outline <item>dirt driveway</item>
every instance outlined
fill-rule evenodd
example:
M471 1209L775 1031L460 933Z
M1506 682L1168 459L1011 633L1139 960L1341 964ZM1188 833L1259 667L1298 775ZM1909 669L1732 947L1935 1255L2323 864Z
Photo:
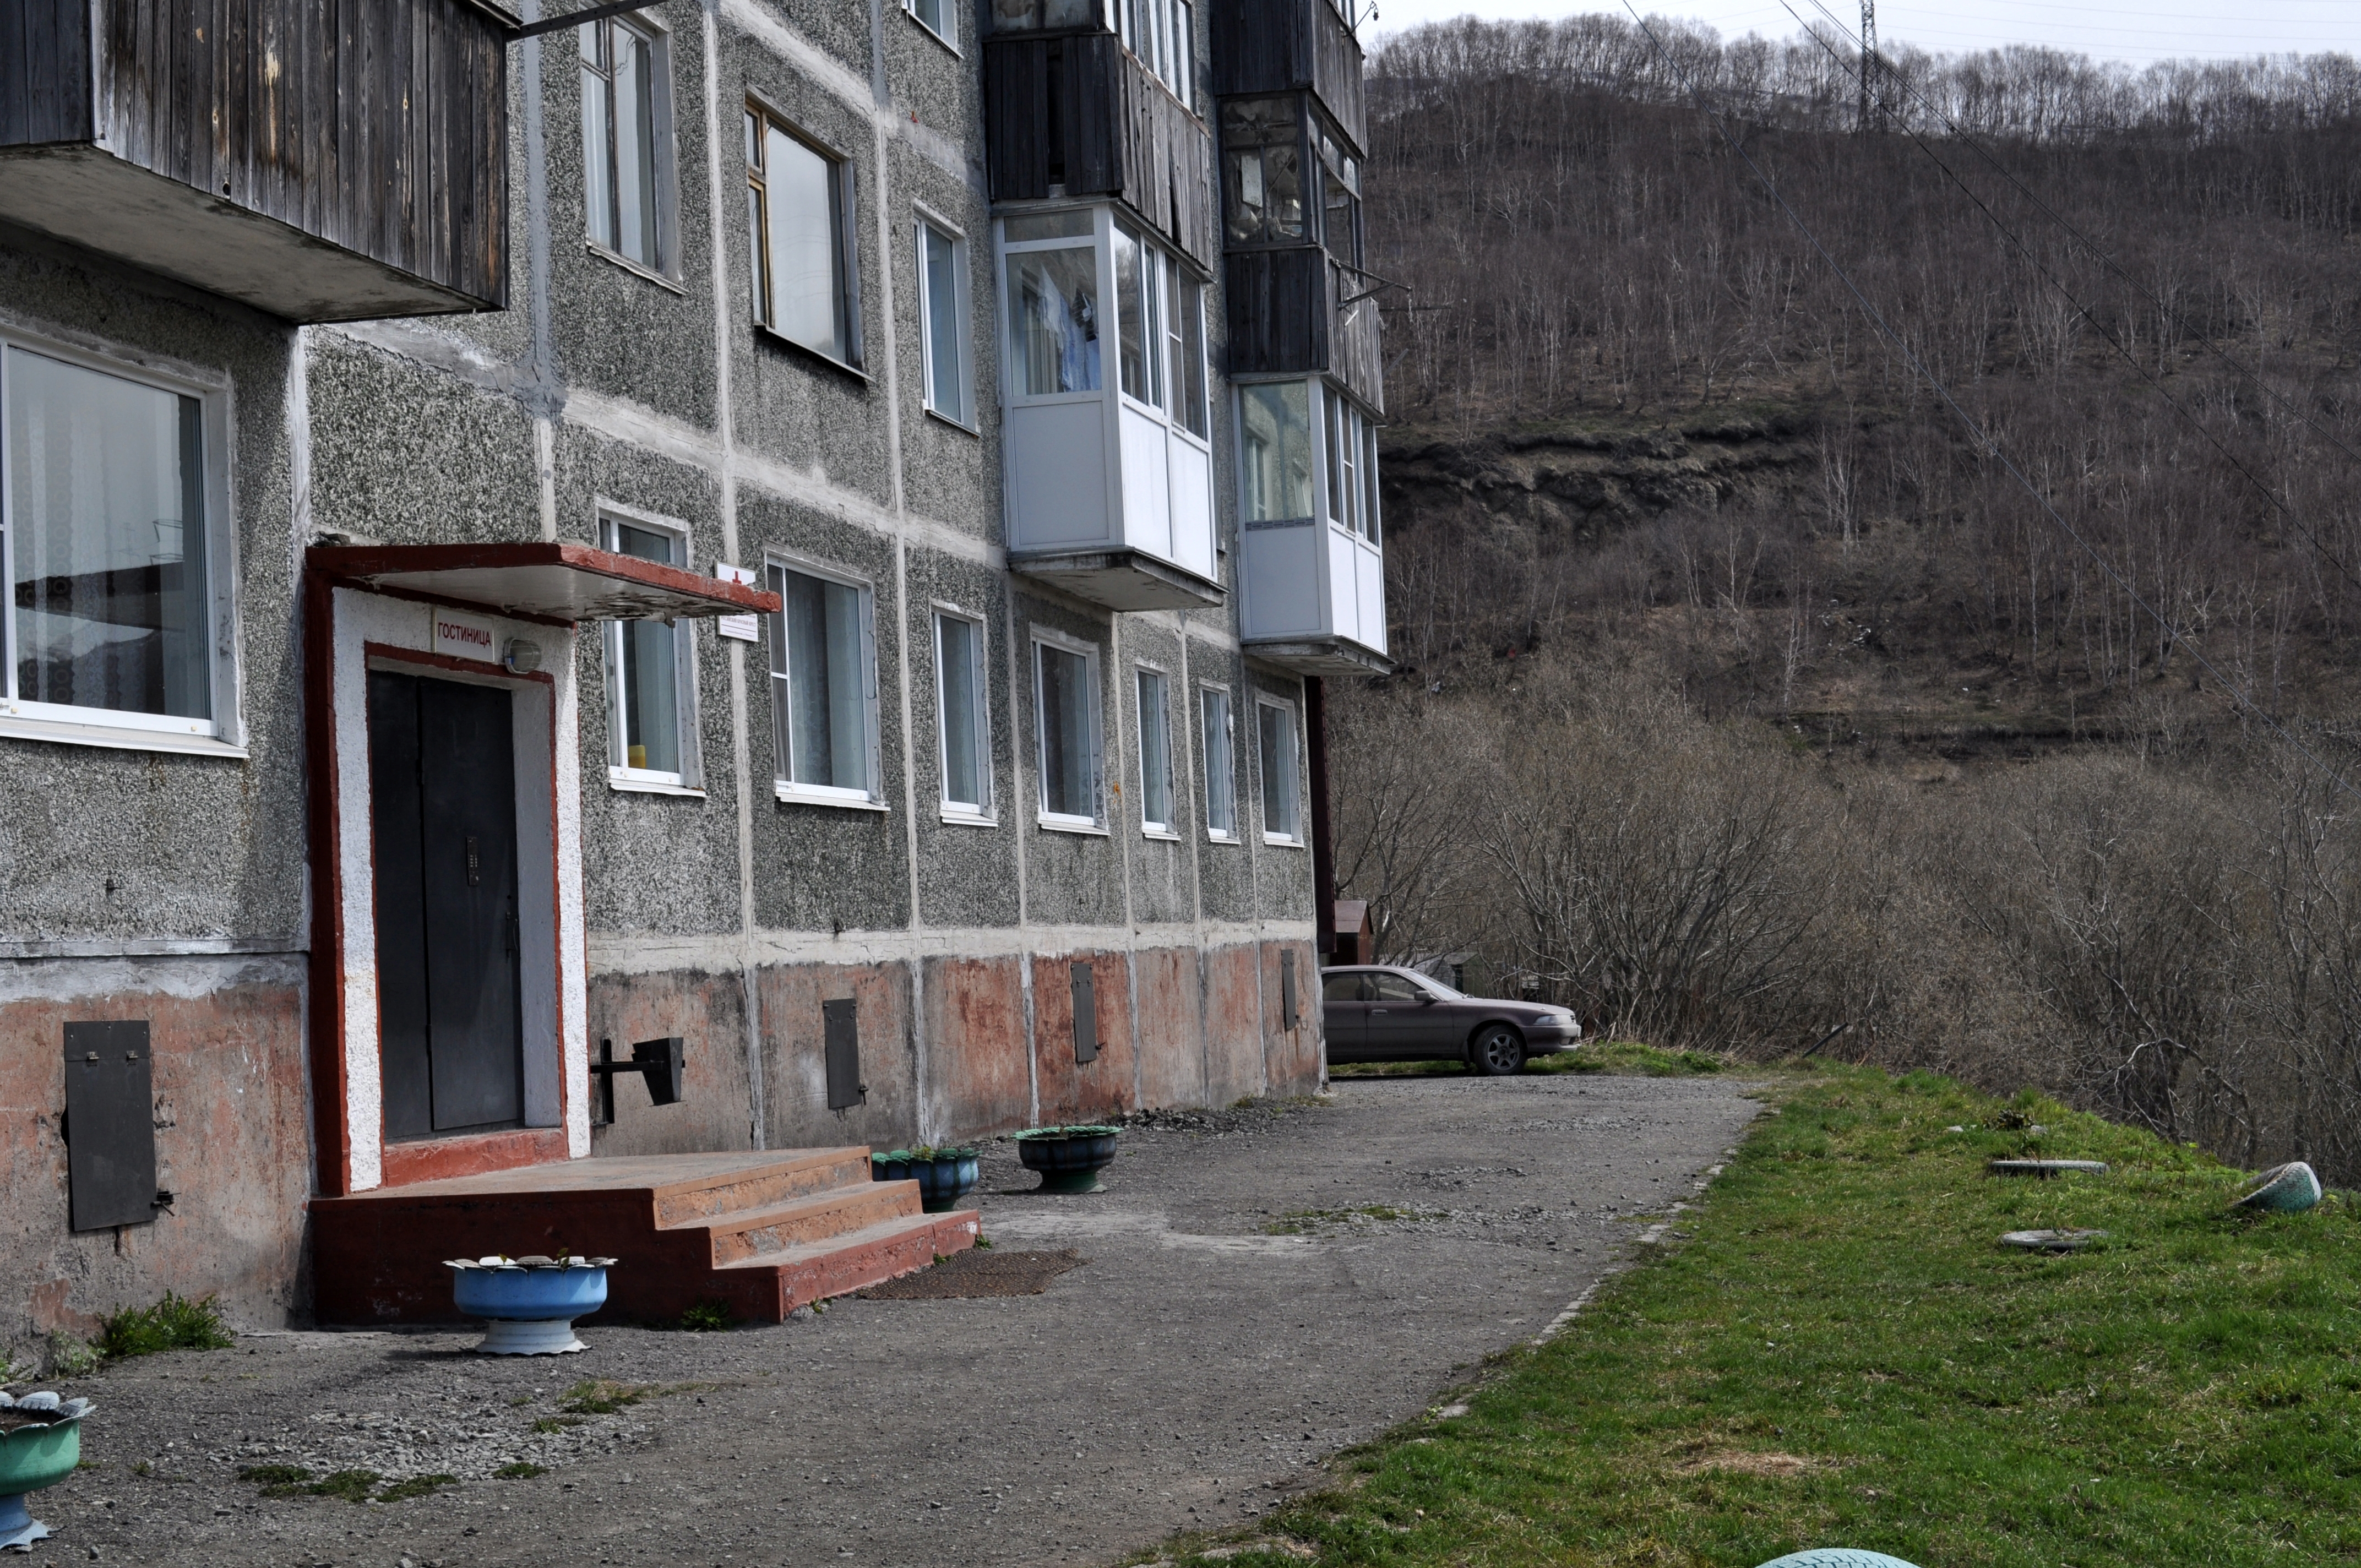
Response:
M1076 1250L1087 1260L1036 1295L984 1299L840 1301L780 1326L702 1334L592 1326L588 1354L555 1359L478 1359L451 1333L305 1333L246 1338L232 1351L148 1357L72 1387L104 1407L84 1430L89 1469L35 1500L57 1533L29 1562L396 1568L614 1564L928 1568L1104 1562L1179 1529L1249 1519L1329 1454L1422 1410L1464 1365L1536 1332L1635 1245L1643 1216L1684 1197L1757 1111L1737 1085L1714 1081L1554 1076L1340 1081L1334 1101L1162 1118L1127 1132L1105 1194L1034 1199L1008 1146L993 1144L984 1167L983 1230L998 1250ZM430 1495L361 1503L333 1495L267 1497L238 1470L269 1464L378 1473L377 1487L428 1473L463 1477ZM564 1395L584 1378L661 1388L611 1412L563 1408Z

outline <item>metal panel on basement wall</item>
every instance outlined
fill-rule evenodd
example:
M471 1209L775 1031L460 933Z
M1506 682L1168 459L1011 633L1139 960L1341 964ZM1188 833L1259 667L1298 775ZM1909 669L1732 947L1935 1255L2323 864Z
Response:
M1091 964L1085 962L1071 964L1070 975L1074 1055L1077 1064L1086 1064L1094 1060L1100 1052L1096 1026L1093 970Z
M867 1086L862 1080L857 997L822 1001L827 1102L829 1110L843 1110L865 1104Z
M78 1232L153 1222L157 1197L156 1156L148 1024L145 1020L72 1023L64 1025L66 1123L71 1229Z

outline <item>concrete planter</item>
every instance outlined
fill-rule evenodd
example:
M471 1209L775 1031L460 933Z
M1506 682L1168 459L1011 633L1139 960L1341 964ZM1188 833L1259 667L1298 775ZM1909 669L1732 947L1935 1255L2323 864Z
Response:
M2006 1233L1999 1238L2000 1245L2026 1251L2046 1252L2066 1252L2081 1250L2095 1240L2104 1238L2107 1234L2104 1230L2086 1229L2050 1230L2043 1229Z
M2276 1212L2300 1212L2316 1206L2323 1196L2323 1188L2312 1168L2305 1162L2290 1162L2263 1172L2246 1184L2231 1206Z
M1790 1554L1763 1564L1761 1568L1915 1568L1914 1564L1883 1553L1858 1549L1824 1548Z
M454 1300L463 1313L488 1321L486 1337L476 1348L480 1354L557 1354L582 1351L588 1347L573 1333L573 1320L597 1311L607 1301L607 1271L614 1258L491 1257L474 1260L451 1260L445 1265L454 1271Z
M871 1155L873 1176L877 1180L916 1179L920 1185L923 1211L929 1213L948 1212L977 1186L980 1179L980 1155L972 1147L913 1151L900 1150Z
M0 1550L31 1551L31 1543L50 1535L49 1528L31 1517L25 1499L27 1494L55 1485L73 1473L80 1460L80 1422L95 1409L87 1398L63 1399L54 1393L36 1392L18 1401L0 1391Z
M1041 1193L1079 1194L1104 1190L1099 1173L1114 1159L1120 1129L1102 1124L1039 1128L1014 1135L1022 1165L1042 1175Z

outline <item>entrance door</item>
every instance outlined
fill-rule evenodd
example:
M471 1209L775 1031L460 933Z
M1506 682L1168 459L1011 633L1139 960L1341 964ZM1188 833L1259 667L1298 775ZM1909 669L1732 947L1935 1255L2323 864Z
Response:
M371 670L368 688L384 1135L388 1142L519 1125L523 1118L519 965L517 841L511 696L503 689Z

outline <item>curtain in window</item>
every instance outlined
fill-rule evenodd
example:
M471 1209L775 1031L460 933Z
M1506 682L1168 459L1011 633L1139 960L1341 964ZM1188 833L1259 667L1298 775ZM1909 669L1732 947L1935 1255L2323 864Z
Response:
M1089 662L1083 655L1038 642L1043 809L1052 815L1095 819L1097 813Z
M1016 376L1020 396L1038 396L1098 390L1102 388L1098 291L1094 247L1086 246L1013 254L1007 258L1013 335L1017 345Z
M829 159L774 126L766 126L764 148L765 207L768 225L770 327L785 337L840 361L850 359L841 311L842 256L839 239L837 168Z
M984 803L983 739L981 734L982 685L979 629L972 622L952 616L937 617L943 746L943 801L981 810Z
M681 773L678 668L678 633L674 626L652 620L618 622L622 765L631 769L674 774ZM661 532L612 522L613 547L620 554L675 565L674 539Z
M1312 475L1308 386L1301 382L1254 384L1241 389L1241 462L1245 512L1248 521L1276 521L1312 518Z
M1297 790L1298 761L1296 751L1294 715L1290 707L1263 702L1258 705L1262 795L1265 832L1290 839L1299 837L1297 819L1298 798Z
M1209 689L1202 693L1202 731L1205 758L1207 826L1211 831L1227 834L1235 832L1235 789L1229 696L1226 693Z
M1145 825L1170 829L1174 820L1170 726L1164 677L1153 671L1137 671L1142 784L1141 810Z
M775 569L775 578L783 601L784 647L774 647L774 674L785 687L783 707L787 776L792 783L868 793L871 787L867 685L862 621L862 593L858 588L792 570Z
M949 418L964 421L967 417L962 335L960 331L961 284L957 242L928 226L921 226L926 273L927 348L929 406Z
M18 698L27 701L197 718L211 717L202 412L198 400L13 347L5 358L6 473L13 530L13 612L9 617Z

